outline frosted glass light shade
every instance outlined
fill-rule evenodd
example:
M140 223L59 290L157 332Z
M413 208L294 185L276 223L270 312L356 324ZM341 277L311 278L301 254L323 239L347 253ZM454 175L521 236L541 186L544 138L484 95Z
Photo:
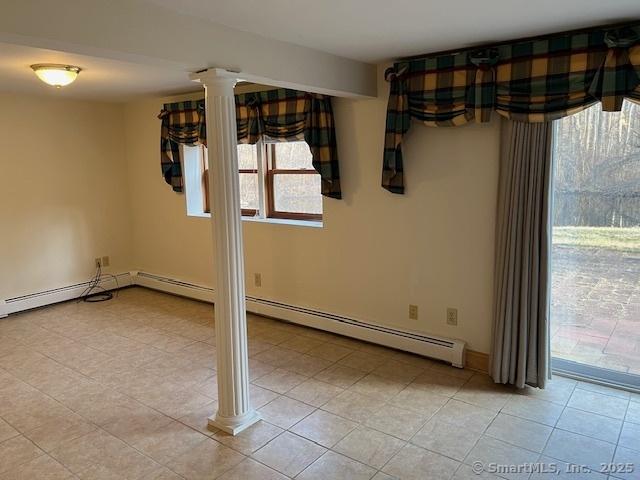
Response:
M60 87L68 85L76 79L81 69L78 67L69 65L49 64L37 64L31 66L38 78L48 84L59 88Z

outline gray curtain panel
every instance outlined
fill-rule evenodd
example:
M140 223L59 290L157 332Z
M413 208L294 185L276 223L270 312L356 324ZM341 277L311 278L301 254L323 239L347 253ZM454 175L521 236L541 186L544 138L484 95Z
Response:
M502 119L500 169L497 217L494 302L494 320L493 343L491 358L491 372L494 382L513 385L522 388L526 385L543 388L550 376L549 309L551 227L552 163L551 155L552 137L552 122L527 123Z

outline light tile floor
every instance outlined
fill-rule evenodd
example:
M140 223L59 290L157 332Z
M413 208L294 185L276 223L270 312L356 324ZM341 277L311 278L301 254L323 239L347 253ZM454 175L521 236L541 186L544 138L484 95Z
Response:
M412 355L253 315L248 316L252 400L265 419L236 437L206 429L207 417L216 411L216 364L212 306L137 288L122 291L114 301L96 304L70 302L0 319L0 479L174 479L275 480L295 477L301 479L493 479L497 478L640 479L640 396L558 377L546 391L518 391L494 384L488 377ZM601 468L615 462L617 470L613 476L593 472L565 473L567 469ZM561 474L525 470L541 463L538 468L559 469ZM480 464L486 470L479 476L474 471Z

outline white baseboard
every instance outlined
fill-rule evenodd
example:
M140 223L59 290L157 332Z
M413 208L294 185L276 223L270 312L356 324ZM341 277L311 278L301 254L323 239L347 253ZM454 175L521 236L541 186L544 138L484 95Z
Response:
M457 367L464 367L466 345L464 341L382 326L339 315L251 296L246 296L247 310L252 313L263 315L338 334L445 361ZM212 303L215 303L215 291L211 288L144 272L135 272L132 278L134 284L161 291Z
M84 293L90 282L83 282L81 283L29 294L0 301L0 317L14 313L78 298ZM118 288L133 285L131 272L126 272L115 275L116 279L110 278L105 278L99 285L108 290L112 290Z
M182 296L211 303L215 303L215 294L212 288L196 284L185 282L167 277L143 272L136 271L131 273L133 284L164 292Z

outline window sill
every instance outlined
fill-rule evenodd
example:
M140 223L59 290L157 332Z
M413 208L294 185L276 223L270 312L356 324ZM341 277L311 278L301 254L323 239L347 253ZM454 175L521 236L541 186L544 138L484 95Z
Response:
M307 220L284 219L274 218L252 217L247 216L243 216L242 219L243 221L259 223L266 223L286 225L299 226L317 228L323 228L323 221Z
M254 223L263 223L285 225L318 228L323 228L323 221L302 220L256 217L242 216L243 221ZM204 213L190 213L186 215L190 217L211 218L211 214L202 212Z

